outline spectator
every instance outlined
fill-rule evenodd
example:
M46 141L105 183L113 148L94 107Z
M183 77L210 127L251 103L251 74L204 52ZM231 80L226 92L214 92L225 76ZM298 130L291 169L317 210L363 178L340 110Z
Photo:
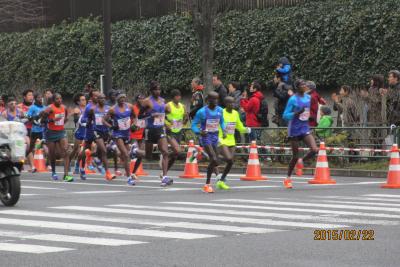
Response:
M276 99L274 106L275 110L275 114L272 120L273 123L277 124L278 127L285 127L287 126L287 122L283 119L283 113L289 99L293 94L292 87L288 85L282 81L282 75L278 73L276 73L271 86L272 86L273 95Z
M331 109L327 106L322 106L321 109L321 118L319 122L315 131L318 137L324 140L326 138L331 136L333 134L332 133L331 129L327 129L327 128L331 128L333 124L333 119L331 115Z
M340 88L339 97L336 93L332 94L332 100L334 101L334 105L333 109L338 112L338 118L337 123L338 127L346 127L353 126L359 122L359 117L355 103L350 96L352 90L350 86L345 85Z
M276 72L282 75L282 81L287 84L290 85L292 85L292 66L287 57L283 57L279 59L278 64L276 70Z
M368 107L367 120L369 125L379 126L385 123L386 119L386 116L383 116L382 112L383 104L383 98L381 93L384 89L384 76L380 74L377 74L372 76L370 84L370 87L366 93L363 92L363 96L365 99Z
M389 88L387 100L387 108L388 120L389 124L391 124L400 125L400 72L397 70L393 70L389 72L388 78Z
M316 84L312 81L307 81L306 83L309 90L308 94L311 96L310 116L309 121L309 126L314 127L318 125L317 119L319 107L319 105L326 105L326 101L320 96L316 89Z
M5 97L6 96L2 95L0 97L0 115L5 109L5 101L6 103Z
M251 84L249 92L249 96L247 95L247 91L243 92L241 101L240 102L241 107L243 108L246 114L246 126L252 128L261 127L261 122L258 120L257 115L260 111L261 103L264 97L261 91L262 87L260 83L255 81ZM261 130L257 129L252 130L249 136L250 141L260 140L261 134Z
M205 86L201 85L201 80L198 78L194 78L191 83L192 93L192 95L190 109L189 115L192 120L195 116L198 110L202 108L204 105L204 98L203 93L204 87Z
M213 78L213 85L215 88L214 92L218 93L219 97L218 105L223 108L225 108L224 100L227 95L228 95L228 91L227 90L223 84L219 76L218 75L214 75Z
M121 91L115 89L111 89L109 93L108 94L108 100L106 101L106 105L110 106L110 107L115 105L117 101L116 102L116 98Z
M241 92L239 88L240 86L240 84L236 82L230 82L228 85L228 96L232 97L234 98L233 109L239 111L240 108Z

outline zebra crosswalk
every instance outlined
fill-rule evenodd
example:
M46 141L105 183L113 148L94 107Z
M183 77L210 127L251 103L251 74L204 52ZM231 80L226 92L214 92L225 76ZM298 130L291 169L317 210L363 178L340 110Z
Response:
M72 252L95 246L141 246L160 240L186 240L209 239L236 234L266 234L300 230L366 227L375 225L384 226L400 225L400 195L370 194L355 196L310 196L302 199L288 198L266 198L262 199L220 198L204 202L186 201L170 201L147 204L126 203L101 205L83 205L51 206L41 210L11 209L0 210L0 253L27 253L36 254Z

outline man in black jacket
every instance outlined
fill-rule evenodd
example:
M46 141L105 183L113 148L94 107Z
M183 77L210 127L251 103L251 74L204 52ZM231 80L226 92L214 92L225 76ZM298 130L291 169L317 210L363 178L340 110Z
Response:
M199 109L201 109L204 105L204 98L203 93L204 87L205 86L201 85L201 80L198 78L194 78L191 83L192 93L192 95L190 109L189 115L190 119L193 119Z
M276 99L274 107L275 107L275 114L272 121L279 127L285 127L287 126L287 122L282 118L286 105L291 95L293 95L292 87L283 82L282 77L282 75L278 73L277 72L274 78L272 86L273 90L273 95Z
M225 97L227 97L228 93L227 89L226 88L223 84L219 76L218 75L214 75L213 78L213 85L215 88L214 92L218 93L219 97L218 105L223 108L225 108L224 101Z
M389 87L387 101L387 107L388 121L390 125L394 124L398 126L400 125L400 71L396 70L393 70L389 72L388 79Z

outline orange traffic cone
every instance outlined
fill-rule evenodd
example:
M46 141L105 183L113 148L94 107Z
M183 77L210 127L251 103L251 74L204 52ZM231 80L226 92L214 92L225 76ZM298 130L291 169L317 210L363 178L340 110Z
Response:
M387 177L387 183L382 185L381 187L384 188L396 189L400 188L400 161L399 150L397 144L393 144L391 151L391 155L389 169Z
M202 175L200 175L198 167L197 157L193 157L194 152L196 149L195 145L193 140L190 140L188 149L185 167L183 175L179 176L181 178L186 178L190 179L197 178L204 178L204 176Z
M135 174L138 176L145 176L149 175L148 173L143 170L142 163L141 163ZM130 166L130 172L133 173L133 170L137 159L133 159L132 161L131 159Z
M84 152L86 156L86 160L85 169L86 174L94 174L97 173L93 170L89 169L89 166L92 165L92 160L91 151L90 149L86 149Z
M247 175L240 178L242 180L248 181L252 181L267 180L267 178L262 176L261 172L261 168L259 160L257 146L255 141L252 141L250 148L250 152L249 157L246 174Z
M299 159L297 162L296 167L295 165L296 171L296 176L302 176L303 174L304 165L302 159Z
M36 170L36 172L42 173L44 172L48 172L47 168L46 167L46 163L44 157L43 149L36 149L34 155L34 166Z
M327 158L325 144L324 142L321 142L319 151L317 161L314 178L314 179L307 182L310 184L336 184L335 180L331 179L330 175L330 171Z

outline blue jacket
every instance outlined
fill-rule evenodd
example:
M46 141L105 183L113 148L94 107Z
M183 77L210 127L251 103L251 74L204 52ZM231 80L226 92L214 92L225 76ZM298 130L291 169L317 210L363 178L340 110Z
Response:
M282 64L282 67L276 69L277 72L282 75L282 81L287 84L291 84L292 82L291 80L292 66L289 61L286 57L282 57L279 61L280 64Z

